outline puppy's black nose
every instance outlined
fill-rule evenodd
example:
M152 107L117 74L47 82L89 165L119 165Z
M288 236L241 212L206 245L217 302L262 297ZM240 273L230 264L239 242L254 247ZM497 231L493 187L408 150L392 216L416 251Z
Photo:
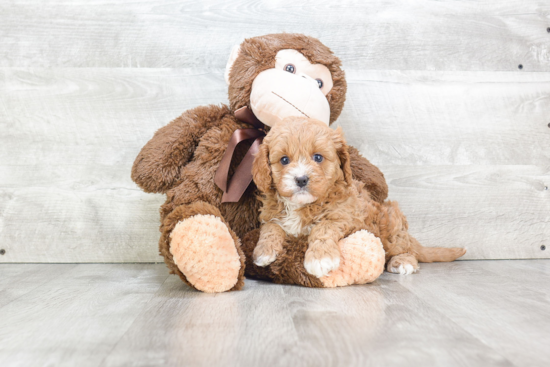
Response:
M300 176L302 177L297 177L296 176L295 181L297 185L297 186L301 188L306 186L308 184L309 178L306 176Z

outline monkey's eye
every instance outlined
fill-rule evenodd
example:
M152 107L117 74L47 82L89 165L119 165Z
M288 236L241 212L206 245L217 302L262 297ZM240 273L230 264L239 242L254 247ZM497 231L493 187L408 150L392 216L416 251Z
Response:
M324 157L320 154L314 154L313 157L314 161L318 163L321 163L323 161Z
M323 81L320 79L316 79L316 80L318 83L320 90L323 86Z
M291 73L295 73L296 70L294 65L292 64L286 64L284 68L284 70Z
M288 165L290 163L290 159L286 156L284 156L280 159L280 163L283 165Z

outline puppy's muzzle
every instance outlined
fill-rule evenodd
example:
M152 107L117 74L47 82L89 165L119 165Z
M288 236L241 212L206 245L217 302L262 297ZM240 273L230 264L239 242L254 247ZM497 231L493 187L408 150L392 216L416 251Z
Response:
M303 187L307 186L309 179L309 177L307 176L301 176L299 177L295 177L295 180L296 184L299 188L303 188Z

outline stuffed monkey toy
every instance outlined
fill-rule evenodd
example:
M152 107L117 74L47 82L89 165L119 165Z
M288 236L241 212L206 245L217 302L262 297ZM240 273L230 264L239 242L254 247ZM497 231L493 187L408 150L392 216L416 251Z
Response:
M188 285L203 292L221 292L241 289L244 284L244 275L276 282L316 287L326 287L370 282L382 272L384 254L380 244L367 238L345 238L342 243L351 245L342 249L342 264L338 279L318 279L305 271L302 263L307 241L303 238L296 238L285 245L288 250L287 256L280 256L277 262L265 267L252 264L252 251L258 239L259 217L259 202L255 185L251 182L251 163L263 136L270 127L288 116L306 116L331 124L338 118L344 105L347 84L340 60L317 39L299 34L286 34L282 33L250 38L232 50L225 74L228 89L229 105L200 106L187 111L166 126L158 130L137 156L132 169L132 179L146 192L166 194L166 201L160 209L161 219L159 249L171 273L176 274ZM383 174L350 146L350 159L354 179L362 181L376 201L383 202L387 196L387 187Z

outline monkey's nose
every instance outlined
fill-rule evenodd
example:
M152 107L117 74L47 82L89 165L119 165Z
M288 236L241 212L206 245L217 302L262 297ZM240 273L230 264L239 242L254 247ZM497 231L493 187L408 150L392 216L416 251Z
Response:
M308 184L309 178L306 176L300 176L302 177L297 177L296 176L295 181L297 185L297 186L301 188L306 186Z

